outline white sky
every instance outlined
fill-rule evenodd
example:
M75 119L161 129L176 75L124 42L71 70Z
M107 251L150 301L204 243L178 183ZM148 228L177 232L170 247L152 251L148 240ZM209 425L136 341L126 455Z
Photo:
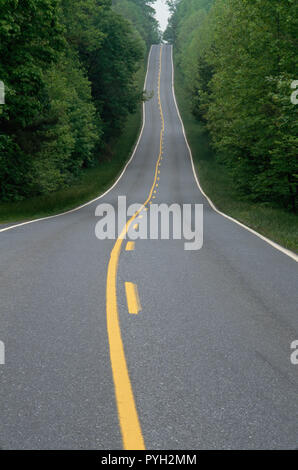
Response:
M152 6L155 8L156 12L156 17L160 24L161 29L163 32L166 28L168 20L169 15L169 11L167 6L166 4L166 0L157 0L155 4Z

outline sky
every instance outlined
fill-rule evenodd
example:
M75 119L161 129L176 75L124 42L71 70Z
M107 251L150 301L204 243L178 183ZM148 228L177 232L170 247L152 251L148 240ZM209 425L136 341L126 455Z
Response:
M167 6L166 4L166 0L157 0L155 4L154 3L154 7L156 11L156 17L160 24L161 29L163 32L166 28L169 15L169 11Z

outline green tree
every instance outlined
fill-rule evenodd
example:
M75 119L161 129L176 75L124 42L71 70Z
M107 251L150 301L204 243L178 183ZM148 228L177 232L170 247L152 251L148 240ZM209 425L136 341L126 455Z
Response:
M297 180L295 176L297 172L297 109L290 103L290 84L297 69L295 34L297 30L297 4L291 1L227 0L218 0L212 14L214 15L213 46L210 50L209 62L215 70L211 83L212 92L207 116L208 124L216 147L233 172L235 180L244 193L250 198L281 203L295 210L297 194Z
M298 4L292 0L217 0L213 2L201 0L174 0L169 2L172 9L172 16L165 36L174 40L176 62L181 69L185 85L192 97L193 112L196 117L205 121L210 132L219 160L229 167L238 186L244 197L276 204L282 204L295 210L297 202L297 157L298 153L297 130L297 107L290 102L290 84L297 75L297 46L296 33L298 29Z
M155 11L152 6L156 0L113 0L113 5L116 12L120 13L129 20L145 42L148 50L151 44L155 44L160 42L160 35L158 23L155 17Z
M8 0L0 5L0 76L6 87L6 104L0 117L0 181L1 185L0 196L4 200L13 197L22 197L28 194L32 177L32 162L36 156L36 138L35 131L38 130L41 134L48 124L44 118L50 105L49 97L46 92L46 84L44 78L44 71L48 64L58 62L60 54L64 47L64 40L61 26L59 22L58 1L54 0L28 0L21 2L17 0Z
M85 62L87 70L88 76L92 84L92 93L95 105L102 118L104 134L106 140L118 134L128 113L134 112L138 103L140 103L142 97L137 88L135 78L135 74L144 58L144 47L142 41L137 39L136 35L129 22L120 15L110 9L106 9L102 14L98 15L95 19L97 28L103 32L104 38L100 47L92 51Z
M145 44L132 24L121 15L112 10L112 0L8 0L0 5L0 76L6 87L6 103L0 116L0 200L19 199L29 196L53 191L64 185L70 184L83 168L94 163L109 140L120 133L122 125L128 113L133 112L142 98L136 87L135 75L145 54ZM144 10L143 21L146 25L148 10ZM149 8L148 0L144 5Z

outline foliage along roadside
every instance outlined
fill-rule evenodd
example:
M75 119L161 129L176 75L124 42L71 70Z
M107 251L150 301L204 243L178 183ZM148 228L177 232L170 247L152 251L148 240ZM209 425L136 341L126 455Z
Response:
M178 66L174 54L175 72L175 93L192 153L196 169L202 188L218 209L279 244L294 252L298 253L298 216L282 207L274 206L268 202L253 201L242 197L229 169L218 160L211 144L210 136L203 122L197 120L191 111L191 95L185 88L183 76Z
M103 159L111 145L119 137L129 114L135 112L143 98L136 80L136 74L144 60L147 38L157 33L157 24L154 19L144 22L144 28L139 31L133 26L133 22L124 18L110 0L28 0L24 2L17 0L8 0L0 8L0 76L5 85L6 102L0 115L0 201L18 201L40 195L46 195L73 184L85 169L96 165ZM148 19L152 13L149 9L153 0L129 0L139 5L143 4Z
M191 96L193 114L200 122L204 122L210 133L218 161L228 169L239 194L247 201L268 203L273 207L283 207L295 212L297 207L298 106L291 104L291 83L297 76L297 53L298 3L293 0L222 0L168 0L172 13L164 39L174 44L179 69L183 75L184 86Z
M126 121L120 136L110 142L109 147L98 162L94 165L84 169L79 176L69 185L52 192L31 197L18 201L0 202L0 223L4 224L17 221L29 220L61 213L79 206L99 196L109 188L118 177L129 158L134 147L141 128L142 120L142 106L139 105L135 113L129 115ZM137 74L137 80L139 91L143 89L146 68L144 62Z

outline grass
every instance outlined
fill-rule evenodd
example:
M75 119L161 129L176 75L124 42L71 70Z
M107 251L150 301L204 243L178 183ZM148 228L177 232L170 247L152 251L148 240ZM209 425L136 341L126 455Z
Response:
M129 116L122 133L110 148L111 156L104 159L94 167L85 170L77 181L69 187L64 188L49 194L30 198L18 202L0 203L0 223L7 223L32 219L60 213L73 208L90 200L99 196L109 188L119 175L130 156L140 131L142 120L142 108L140 105L135 114ZM145 65L138 73L138 83L141 91L143 86L145 74Z
M215 154L210 145L210 139L206 130L203 124L197 121L191 113L190 98L184 88L182 74L176 66L175 69L175 90L176 96L188 139L192 152L196 169L202 188L218 209L227 214L288 249L297 252L298 250L298 216L283 209L278 207L273 207L267 204L251 202L243 199L237 190L230 174L226 167L220 164L216 159Z

